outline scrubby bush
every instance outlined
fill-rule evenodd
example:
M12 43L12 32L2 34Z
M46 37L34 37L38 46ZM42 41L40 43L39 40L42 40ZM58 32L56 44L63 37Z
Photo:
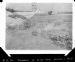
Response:
M46 32L46 35L42 37L52 40L53 44L62 48L71 49L72 49L72 34L71 33L67 31L63 31L59 30L58 31L54 30L49 30L51 31ZM44 33L43 32L43 34L44 34Z
M25 21L23 24L25 30L31 28L31 22L29 21Z
M39 36L40 33L38 31L34 30L31 32L32 36L37 37L35 36Z
M68 42L66 44L66 49L71 50L72 48L72 41L71 43L72 40L69 41L68 39Z
M48 15L52 15L53 11L48 11Z

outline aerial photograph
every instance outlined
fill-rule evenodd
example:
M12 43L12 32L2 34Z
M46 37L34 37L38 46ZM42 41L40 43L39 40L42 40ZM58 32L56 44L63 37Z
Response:
M6 9L6 34L5 49L8 50L72 50L72 12L73 14L72 9L72 3L39 3L34 2L30 3L7 3L6 6L5 11Z

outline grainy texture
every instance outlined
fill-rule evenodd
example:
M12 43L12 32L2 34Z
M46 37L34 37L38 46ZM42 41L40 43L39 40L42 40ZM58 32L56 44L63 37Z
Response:
M24 50L22 49L29 50L33 50L31 49L36 50L57 50L55 49L60 50L64 50L62 49L66 50L64 49L71 50L72 48L72 15L70 12L69 14L64 12L62 15L62 11L59 15L59 13L55 14L50 14L49 16L49 14L45 12L46 13L37 13L30 17L31 18L26 18L29 16L25 16L18 12L11 14L13 13L7 12L6 19L6 49L13 50L11 49L17 50L19 49Z

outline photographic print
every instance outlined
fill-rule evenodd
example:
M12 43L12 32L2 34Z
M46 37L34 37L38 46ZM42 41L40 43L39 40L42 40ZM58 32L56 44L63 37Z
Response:
M36 3L32 2L34 3L7 3L6 6L6 10L5 8L6 12L6 37L5 48L8 50L71 50L72 48L72 3L38 3L34 2Z

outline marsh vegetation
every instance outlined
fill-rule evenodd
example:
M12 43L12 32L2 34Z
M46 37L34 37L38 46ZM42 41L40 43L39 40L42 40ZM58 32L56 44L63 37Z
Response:
M16 49L14 50L18 49L22 49L21 50L25 49L29 50L31 49L35 50L33 49L38 50L57 50L55 49L60 50L71 50L72 48L72 15L71 11L69 14L68 12L66 13L64 12L63 14L63 12L55 14L52 14L52 12L49 12L49 14L47 13L37 13L33 15L30 15L28 19L28 16L22 15L26 13L24 12L25 13L21 12L16 12L12 13L6 12L7 13L6 20L6 49ZM12 9L11 11L13 12Z

